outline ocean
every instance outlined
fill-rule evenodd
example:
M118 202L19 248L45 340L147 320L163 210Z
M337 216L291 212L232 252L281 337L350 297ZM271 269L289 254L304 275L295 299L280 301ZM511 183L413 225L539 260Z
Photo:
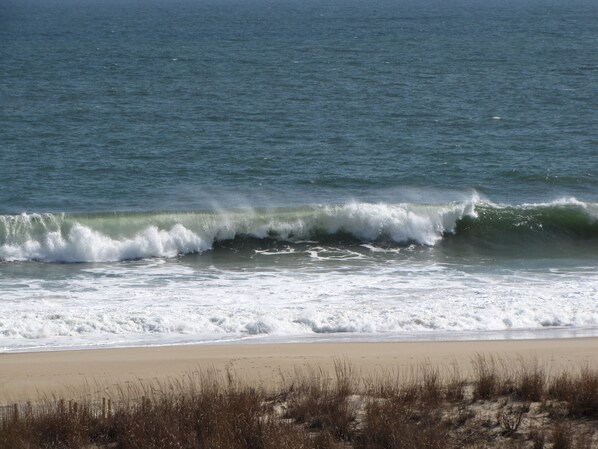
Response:
M598 334L598 5L597 1L375 0L3 0L0 6L0 348L2 352L220 342L367 341L562 337Z

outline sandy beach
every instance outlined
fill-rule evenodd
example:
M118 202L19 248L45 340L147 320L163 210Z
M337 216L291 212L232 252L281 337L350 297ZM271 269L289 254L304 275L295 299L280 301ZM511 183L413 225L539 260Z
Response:
M519 359L537 360L552 372L585 366L598 369L598 338L572 338L566 339L486 341L351 343L265 344L230 344L84 350L49 352L0 354L0 402L21 401L43 394L66 394L82 390L99 392L133 380L146 382L180 378L197 371L213 370L224 375L228 371L244 382L266 386L276 386L286 376L292 375L296 369L309 366L332 372L335 360L347 361L359 373L365 376L376 376L400 371L407 372L426 362L443 367L456 363L464 374L470 370L472 358L478 354L491 355L510 361L509 365L516 368Z

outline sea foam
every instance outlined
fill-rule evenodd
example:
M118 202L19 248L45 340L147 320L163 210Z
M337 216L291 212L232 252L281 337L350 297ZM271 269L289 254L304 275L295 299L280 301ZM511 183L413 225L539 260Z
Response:
M315 337L328 338L406 338L413 334L444 335L448 338L454 332L506 332L557 327L580 330L598 327L598 279L594 268L551 271L537 269L510 271L458 266L403 260L392 263L361 265L353 268L345 263L287 268L281 265L251 269L196 268L173 260L155 259L122 264L80 265L64 267L77 272L64 278L56 277L50 282L25 277L19 282L28 282L27 288L11 285L11 279L0 279L3 296L0 306L0 348L11 350L97 346L117 346L233 340L249 338L284 341Z
M161 230L152 225L130 238L117 239L101 233L89 227L74 223L65 235L59 231L51 231L38 240L30 238L20 244L12 243L3 244L0 248L0 258L8 261L25 260L37 260L51 262L106 262L153 257L172 257L182 253L200 252L210 248L210 243L203 241L200 237L178 223L167 230Z

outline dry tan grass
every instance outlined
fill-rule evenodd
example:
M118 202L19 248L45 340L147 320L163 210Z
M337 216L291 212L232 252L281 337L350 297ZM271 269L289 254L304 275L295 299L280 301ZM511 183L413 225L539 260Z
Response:
M166 449L174 448L255 449L346 449L484 449L488 448L533 449L590 449L598 446L598 372L584 367L554 377L537 361L508 362L509 369L505 369L505 361L479 354L473 361L474 371L470 379L464 378L455 365L443 370L425 363L410 373L390 373L377 379L364 379L347 363L337 360L335 374L332 378L319 369L301 369L276 392L252 388L239 383L231 373L221 379L212 373L194 374L164 383L156 382L127 384L111 396L95 397L90 392L80 392L77 401L46 396L33 404L6 405L0 414L0 449L62 448L83 449Z

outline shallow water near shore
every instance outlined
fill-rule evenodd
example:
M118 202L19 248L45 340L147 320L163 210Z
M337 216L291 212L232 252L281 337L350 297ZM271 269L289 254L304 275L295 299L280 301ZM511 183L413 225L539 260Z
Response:
M8 1L0 17L0 56L5 66L0 78L0 351L12 351L208 342L497 338L592 335L598 333L598 161L596 112L598 9L594 3L578 0L561 5L539 0L490 5L483 1L425 2L246 2L138 2Z

